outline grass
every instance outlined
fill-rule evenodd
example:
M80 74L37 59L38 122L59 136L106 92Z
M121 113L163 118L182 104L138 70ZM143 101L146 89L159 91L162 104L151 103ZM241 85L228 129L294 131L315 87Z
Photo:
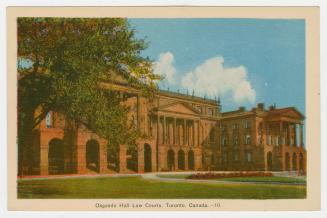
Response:
M108 177L86 178L53 179L35 180L18 180L18 198L29 198L44 199L51 198L64 199L117 198L138 199L136 198L149 199L187 199L196 198L227 199L281 199L306 198L306 187L295 185L290 186L280 185L265 185L261 184L257 185L239 184L203 184L185 183L165 182L141 179L143 178L136 176L134 177L126 177L112 178Z

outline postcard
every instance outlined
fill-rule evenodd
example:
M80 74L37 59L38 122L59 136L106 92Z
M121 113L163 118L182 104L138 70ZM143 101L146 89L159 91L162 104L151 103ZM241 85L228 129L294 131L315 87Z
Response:
M168 211L225 211L290 210L294 211L320 210L320 177L319 26L319 7L7 7L8 41L8 182L8 210L15 210Z

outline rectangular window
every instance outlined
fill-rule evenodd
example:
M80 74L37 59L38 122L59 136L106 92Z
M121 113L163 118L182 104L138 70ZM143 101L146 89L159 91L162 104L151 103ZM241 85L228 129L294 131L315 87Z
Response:
M281 137L279 136L277 136L277 144L278 146L281 145L282 141L281 142Z
M244 124L244 128L248 129L249 128L251 127L250 121L245 121Z
M221 131L224 131L225 129L225 127L222 123L220 126Z
M233 157L234 161L238 161L239 159L239 155L236 151L234 154L234 159Z
M226 146L227 143L226 138L222 138L221 140L221 144L222 146Z
M260 133L258 136L258 142L257 142L260 146L262 143L262 135Z
M251 135L250 134L246 134L245 137L245 143L246 145L250 145L251 143Z
M214 127L210 132L210 142L214 142L215 140L215 136Z
M197 110L201 113L202 113L202 107L201 106L197 106Z
M208 114L209 116L213 116L213 109L212 108L208 108Z
M238 145L238 137L239 136L235 135L233 137L233 143L234 145Z
M227 162L227 153L223 153L222 156L222 158L223 162Z
M247 152L246 155L247 162L251 162L252 160L252 153L251 152Z

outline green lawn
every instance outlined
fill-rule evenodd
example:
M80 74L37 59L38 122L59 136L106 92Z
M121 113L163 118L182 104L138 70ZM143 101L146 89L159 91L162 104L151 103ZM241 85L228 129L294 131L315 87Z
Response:
M137 176L133 177L107 178L109 177L87 178L53 179L35 180L18 180L18 198L69 198L67 199L88 198L141 198L165 199L172 198L178 199L195 198L240 199L281 199L302 198L306 197L306 186L264 185L214 184L175 183L173 182L165 182L150 180L145 180Z

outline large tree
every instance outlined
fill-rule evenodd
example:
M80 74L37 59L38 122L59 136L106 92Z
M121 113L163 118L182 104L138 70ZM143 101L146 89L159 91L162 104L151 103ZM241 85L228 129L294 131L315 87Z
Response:
M18 18L18 137L19 159L19 174L22 174L22 166L26 165L29 159L34 157L28 157L28 151L32 142L32 131L45 117L49 111L56 111L64 114L66 119L70 121L71 128L76 129L82 124L102 137L117 145L122 144L132 144L138 134L127 124L127 108L122 106L120 97L115 90L102 89L100 82L112 82L114 76L118 74L122 76L132 85L142 90L147 95L155 89L155 81L159 79L151 70L151 63L147 58L143 58L139 53L147 47L144 40L136 38L126 19L118 18Z

